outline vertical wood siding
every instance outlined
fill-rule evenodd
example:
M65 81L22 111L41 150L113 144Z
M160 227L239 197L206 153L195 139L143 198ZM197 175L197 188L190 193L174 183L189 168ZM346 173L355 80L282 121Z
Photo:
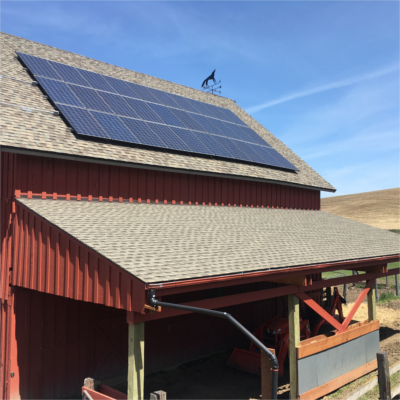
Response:
M13 337L11 345L14 349L10 370L14 372L14 377L10 381L10 398L17 399L76 398L80 393L84 377L95 376L102 380L120 375L123 380L127 373L128 339L128 326L125 312L117 309L24 289L16 288ZM228 322L222 319L199 314L191 314L145 323L145 366L147 374L248 342L244 336ZM287 297L233 306L222 310L231 314L251 331L276 315L287 316Z
M21 204L16 204L16 210L14 240L14 257L12 281L13 285L65 297L127 310L141 311L145 301L145 285L131 275L98 254L92 251L59 229L32 212Z
M52 198L69 196L75 198L101 198L105 201L116 200L159 202L166 202L179 204L232 205L247 207L265 207L320 210L320 192L316 190L306 189L275 184L223 178L122 167L32 156L22 155L17 155L16 189L22 194Z
M5 301L8 296L9 270L11 266L12 244L12 214L13 200L15 189L16 154L1 153L1 181L0 185L1 195L1 212L0 216L1 222L0 226L1 234L1 245L0 288L0 300Z
M10 399L41 399L74 398L79 395L85 377L95 376L101 379L125 373L127 366L127 356L128 332L126 320L126 312L117 309L24 289L17 288L15 300L15 327L11 345L15 348L11 362L11 370L15 375L10 381Z

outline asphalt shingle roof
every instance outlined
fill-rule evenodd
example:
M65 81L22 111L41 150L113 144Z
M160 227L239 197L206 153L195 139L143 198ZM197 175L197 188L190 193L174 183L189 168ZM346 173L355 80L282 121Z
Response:
M146 283L153 283L290 267L340 261L361 259L400 254L399 235L320 211L312 211L211 206L176 205L48 200L20 198L20 202L70 235Z
M47 152L54 155L90 157L95 159L149 166L234 176L289 183L313 187L325 190L335 190L332 186L278 139L243 110L232 100L125 69L7 34L2 33L0 37L1 45L1 100L0 145L13 149ZM33 110L54 111L48 100L44 99L39 88L16 80L28 81L32 80L15 57L17 51L34 55L110 76L190 98L229 109L253 129L292 164L300 170L296 173L283 171L275 169L213 159L174 154L163 151L155 151L112 144L99 143L76 138L70 131L60 117ZM23 106L25 110L5 104L4 103Z

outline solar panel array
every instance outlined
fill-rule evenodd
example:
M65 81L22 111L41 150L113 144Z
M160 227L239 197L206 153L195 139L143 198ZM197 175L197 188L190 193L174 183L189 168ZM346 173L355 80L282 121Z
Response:
M78 135L153 147L250 162L292 170L298 170L251 129L231 111L223 108L119 79L26 54L16 52Z

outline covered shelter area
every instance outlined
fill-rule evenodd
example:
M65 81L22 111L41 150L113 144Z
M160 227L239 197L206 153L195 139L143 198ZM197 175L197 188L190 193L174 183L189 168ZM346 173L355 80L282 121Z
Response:
M145 385L148 375L239 346L248 339L249 350L234 353L248 355L260 388L263 398L273 398L274 377L284 372L286 354L290 355L290 398L316 398L377 367L373 352L379 348L379 318L375 311L374 283L377 278L397 273L386 266L400 258L398 235L320 211L320 193L336 189L269 131L250 116L232 100L7 34L1 34L1 137L0 397L5 399L80 398L85 377L102 381L101 388L84 386L93 399L115 398L146 399ZM333 318L341 298L323 288L365 280L366 286L347 318ZM358 324L350 324L356 308L367 295L369 303L369 319ZM341 269L354 270L356 275L322 281L321 273ZM331 333L319 335L319 327L326 321ZM127 393L116 393L113 387L126 383ZM231 364L242 364L232 357Z
M129 362L128 383L128 398L146 398L149 394L144 393L145 374L200 357L206 347L208 353L233 346L243 339L242 333L225 320L172 308L154 308L149 300L149 291L153 290L157 299L174 304L228 312L251 331L275 315L289 316L290 343L289 347L291 398L299 397L298 377L317 376L317 370L310 374L311 367L318 368L318 362L303 362L314 354L333 348L338 353L338 345L363 337L362 351L370 348L354 366L349 360L358 357L350 352L342 354L342 371L337 364L327 377L328 392L376 368L375 351L380 348L376 335L379 326L375 310L374 282L378 278L399 272L387 269L387 263L398 260L398 255L392 254L398 244L397 235L326 213L301 210L281 210L243 207L152 204L142 203L65 200L46 201L21 196L16 199L16 251L19 255L12 284L16 286L111 306L125 312L125 322L121 315L118 335L127 341L117 344L114 337L107 338L119 347L119 357ZM328 284L332 286L360 281L366 280L365 289L342 324L321 307L321 290ZM311 338L301 341L299 302L304 302L331 325L340 335L334 346ZM368 294L369 322L349 325L359 305ZM320 273L339 269L351 269L366 274L322 281ZM30 324L27 347L31 346L44 327L40 324ZM302 393L305 398L318 398L323 391L321 382L314 382L313 390ZM29 364L24 353L15 357L21 373ZM37 233L28 241L24 240L30 229ZM18 338L21 327L16 324L16 334ZM368 338L363 336L374 332L376 336ZM100 372L105 359L99 359Z

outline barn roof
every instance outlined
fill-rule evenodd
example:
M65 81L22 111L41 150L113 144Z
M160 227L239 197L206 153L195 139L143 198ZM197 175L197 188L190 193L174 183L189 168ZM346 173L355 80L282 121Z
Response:
M280 269L334 262L355 260L400 254L400 245L397 234L386 231L320 211L312 211L211 206L177 205L49 200L20 198L20 202L32 211L144 282L153 283Z
M93 159L99 162L116 163L206 174L214 174L233 177L261 180L305 186L321 190L334 191L335 189L297 155L237 105L234 101L150 76L108 64L55 48L10 35L1 33L1 101L2 111L1 128L2 132L0 143L5 151L30 152L45 155L89 160ZM16 51L26 53L150 87L229 109L254 130L299 170L296 173L265 167L171 153L97 142L79 139L71 132L61 118L50 114L54 110L48 100L44 99L39 87L32 86L21 81L30 82L32 79L15 57Z

